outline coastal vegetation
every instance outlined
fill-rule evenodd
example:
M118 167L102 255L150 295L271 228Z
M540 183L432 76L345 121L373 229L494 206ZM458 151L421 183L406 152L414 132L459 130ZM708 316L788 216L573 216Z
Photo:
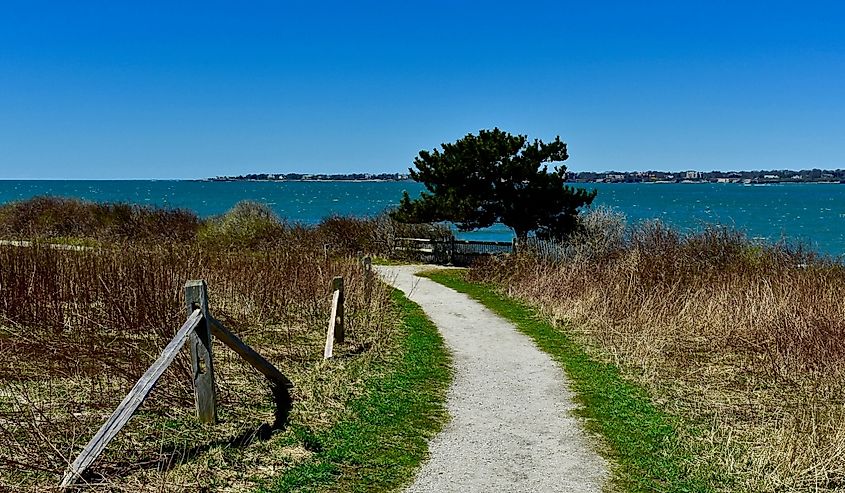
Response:
M425 185L427 190L413 201L406 190L397 210L391 216L401 222L424 223L450 221L463 231L488 227L498 222L512 228L517 238L524 239L531 232L541 238L563 238L576 227L579 209L592 203L597 192L566 186L566 167L558 164L551 173L546 163L559 163L568 159L567 146L557 137L547 144L539 140L529 141L526 135L513 135L496 128L467 135L453 143L441 144L441 150L421 151L414 161L415 169L410 169L411 178Z
M57 485L62 472L166 344L186 317L182 292L187 279L204 279L208 284L211 312L295 382L291 391L271 387L263 377L228 350L218 345L214 352L220 420L217 425L202 425L195 419L191 372L186 351L163 376L144 405L89 471L85 481L111 491L252 489L259 487L269 490L359 488L364 484L386 489L409 480L411 470L426 454L425 438L436 432L444 421L443 400L449 379L448 360L436 331L411 303L378 282L369 291L357 253L383 251L382 234L395 226L387 218L363 219L332 217L313 227L283 222L262 205L243 203L221 217L202 220L191 213L119 204L96 204L69 199L42 198L0 206L0 233L4 239L28 240L27 244L0 244L0 426L0 488L45 489ZM334 359L322 360L333 276L344 276L346 341L336 346ZM387 443L393 447L361 448L361 443ZM57 248L51 243L79 245L77 249Z
M0 236L5 239L30 239L34 238L71 239L94 241L118 241L122 240L143 241L184 241L192 239L200 225L200 219L193 213L185 210L145 207L124 203L105 203L89 202L71 198L42 196L0 205Z
M465 280L495 289L496 295L516 300L537 311L546 325L525 328L552 354L562 347L574 359L582 347L589 359L618 369L626 381L641 388L653 406L670 419L662 449L649 450L649 440L636 440L645 448L637 452L681 459L680 479L695 480L696 488L645 488L666 491L841 491L845 474L845 397L845 265L813 253L798 245L758 243L731 229L715 226L683 233L655 221L628 226L623 215L600 208L581 218L579 232L562 243L526 242L516 255L483 260L468 271ZM619 459L624 457L615 444L620 429L601 430L615 422L604 418L591 425L602 432ZM581 391L588 416L598 389ZM579 392L579 370L562 359ZM631 411L623 392L615 412ZM648 460L638 459L643 479L649 476ZM492 296L472 283L464 289L480 289L478 296ZM533 323L520 309L514 308L527 325ZM648 422L663 427L661 420Z
M126 242L147 244L196 243L225 249L271 247L295 243L307 249L319 250L323 253L354 254L361 252L386 255L393 250L392 240L397 237L442 238L452 235L449 228L441 224L419 224L394 221L386 214L370 218L331 215L315 225L306 225L281 219L266 205L248 201L238 202L224 215L200 218L192 211L144 206L126 203L100 203L71 198L41 196L0 205L0 240L31 240L87 246L117 244Z
M612 458L612 484L621 491L672 491L699 492L710 491L706 478L711 471L695 471L691 466L702 466L693 460L694 452L679 437L677 420L660 410L641 387L625 379L615 365L592 357L570 336L557 328L530 306L497 291L494 285L467 281L465 271L451 270L424 271L422 275L475 299L497 314L513 323L519 330L532 338L539 348L548 353L565 371L581 406L577 411L590 432L601 438L602 443L599 448Z
M314 227L285 222L261 204L241 203L223 216L201 219L189 212L51 198L0 205L0 237L31 242L27 248L0 244L0 444L0 486L37 487L53 484L64 467L185 319L180 290L188 278L208 281L212 311L295 382L290 395L273 391L260 376L224 350L217 351L221 423L211 428L194 420L188 364L184 359L166 375L146 404L92 470L88 480L112 489L261 488L267 491L389 489L405 483L425 453L425 439L442 427L444 392L449 380L448 359L432 326L410 302L380 284L365 304L363 273L356 259L359 251L395 259L394 237L447 238L451 234L445 226L401 223L385 215L374 218L328 217ZM722 492L841 491L845 480L845 303L845 265L796 244L758 242L733 229L714 225L683 232L656 221L631 224L618 212L598 207L581 216L563 240L521 238L515 254L484 257L468 270L432 273L429 277L479 299L531 337L565 369L584 408L579 412L613 461L615 485L624 491L707 491ZM327 363L321 357L332 276L344 275L347 292L347 341ZM79 245L79 249L55 249L49 243Z

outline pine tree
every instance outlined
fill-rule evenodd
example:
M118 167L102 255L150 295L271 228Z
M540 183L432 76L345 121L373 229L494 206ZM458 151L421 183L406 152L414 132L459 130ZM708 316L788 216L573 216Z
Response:
M526 238L531 231L543 238L563 238L576 227L579 208L591 204L597 192L565 185L566 167L558 164L550 173L547 163L560 163L568 158L566 145L557 136L553 142L545 143L536 139L530 143L526 135L512 135L496 128L492 130L481 130L477 135L469 134L456 142L441 145L442 150L420 151L414 162L416 169L410 169L411 178L425 185L426 189L418 199L412 199L406 191L399 207L393 214L394 219L405 222L428 222L449 221L455 223L462 232L482 228L500 222L513 229L518 238Z

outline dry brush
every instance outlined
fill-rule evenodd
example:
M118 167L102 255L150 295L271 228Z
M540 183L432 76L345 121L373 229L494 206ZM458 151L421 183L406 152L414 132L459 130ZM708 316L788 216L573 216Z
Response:
M525 248L521 254L479 265L470 272L475 280L494 282L509 294L532 303L563 329L574 332L594 353L625 368L629 377L646 385L663 408L686 419L697 431L688 437L698 466L728 479L715 481L723 491L843 491L845 482L845 265L792 245L754 243L735 230L714 226L684 234L655 221L627 227L623 215L600 209L583 219L583 228L566 243L543 248Z
M214 427L198 425L193 417L193 392L186 353L162 378L143 408L93 468L90 479L109 489L175 489L243 485L274 475L309 452L293 444L285 457L272 456L269 443L288 419L317 429L334 421L344 412L344 404L356 391L367 358L376 358L386 351L393 333L388 293L381 285L374 286L370 304L365 303L364 272L353 257L329 255L308 246L318 240L301 240L245 250L206 247L194 242L166 242L159 245L113 241L106 246L80 251L59 250L37 242L30 247L0 246L0 487L42 488L57 483L61 472L157 355L186 317L182 288L189 278L208 281L211 312L296 382L289 418L282 396L269 387L264 379L221 345L214 346L221 425ZM322 346L328 320L330 279L338 274L345 277L347 339L335 363L322 362Z

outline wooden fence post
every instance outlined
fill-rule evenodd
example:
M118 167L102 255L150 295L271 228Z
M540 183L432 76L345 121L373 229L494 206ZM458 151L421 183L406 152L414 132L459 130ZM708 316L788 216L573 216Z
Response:
M199 308L204 318L191 334L189 342L195 394L197 414L199 421L205 423L215 423L217 419L216 406L215 384L210 329L207 289L205 281L201 280L191 280L186 283L185 288L186 305L188 314Z
M324 360L329 359L333 357L333 350L335 335L335 326L337 322L337 312L339 297L339 291L334 291L332 295L332 301L330 313L330 318L326 335L326 340L324 348Z
M333 279L332 285L333 291L339 292L338 299L338 303L334 335L335 340L339 343L343 343L345 336L345 328L344 305L345 298L344 291L344 282L343 277L338 276Z
M146 371L65 472L59 488L69 487L78 480L89 466L94 462L147 398L156 383L176 357L183 346L190 341L191 358L198 416L201 422L212 423L217 419L211 340L212 333L276 385L288 388L293 384L275 367L209 314L207 288L204 280L187 281L185 286L186 304L189 316L155 362ZM337 312L339 291L334 291L333 319ZM334 333L330 331L330 338L326 345L329 352ZM334 324L330 324L330 330L334 330Z
M324 360L333 357L333 346L336 339L339 342L343 342L344 335L343 318L343 303L344 299L343 288L343 277L334 277L332 284L332 301L330 317L326 337L326 341L324 349Z

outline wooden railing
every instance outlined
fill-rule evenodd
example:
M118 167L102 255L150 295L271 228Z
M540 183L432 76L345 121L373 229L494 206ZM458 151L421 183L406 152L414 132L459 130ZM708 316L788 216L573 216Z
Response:
M345 322L344 303L345 299L344 288L344 282L342 277L334 277L332 283L332 293L331 297L332 301L329 321L324 349L324 359L329 359L333 357L334 346L335 342L339 343L343 343L345 339ZM371 301L373 278L372 262L369 256L361 258L360 264L364 272L364 300L366 305L369 306Z
M183 346L188 343L190 352L197 416L202 423L215 423L217 419L214 368L212 353L212 336L218 339L261 373L275 386L290 388L294 385L276 368L210 314L206 283L201 280L186 282L185 289L187 319L164 349L158 358L141 377L107 420L68 468L60 484L61 489L72 486L102 453L142 404L164 372L175 359ZM332 282L332 304L323 359L328 359L333 356L334 344L344 342L345 334L343 277L335 277ZM371 257L363 257L360 262L364 272L364 295L368 305L371 297L373 278Z
M434 263L462 265L466 265L479 256L509 253L514 251L514 242L463 240L453 238L439 239L415 238L394 238L394 250L397 254Z
M120 431L149 395L157 381L175 359L183 346L188 342L191 358L197 416L200 421L206 423L215 423L217 419L214 368L212 353L212 335L229 347L276 385L289 388L293 385L282 373L217 320L210 316L206 283L201 280L186 282L185 295L188 318L164 349L158 358L141 377L111 415L69 467L63 477L60 487L65 488L76 482L105 449L108 444Z
M520 254L525 254L540 258L549 261L560 261L569 258L573 255L573 246L565 242L561 241L550 240L533 237L529 237L514 243Z
M157 359L142 376L65 472L59 487L64 488L72 486L102 453L147 398L156 383L187 343L190 351L197 418L204 423L215 423L217 418L214 365L212 354L212 336L218 339L261 373L275 386L291 388L293 383L274 366L210 314L206 282L200 280L186 282L184 290L188 317ZM334 277L332 284L332 304L324 355L325 360L332 357L335 343L343 343L345 336L343 277ZM370 257L365 257L360 261L364 270L365 294L367 304L372 292L373 273Z

